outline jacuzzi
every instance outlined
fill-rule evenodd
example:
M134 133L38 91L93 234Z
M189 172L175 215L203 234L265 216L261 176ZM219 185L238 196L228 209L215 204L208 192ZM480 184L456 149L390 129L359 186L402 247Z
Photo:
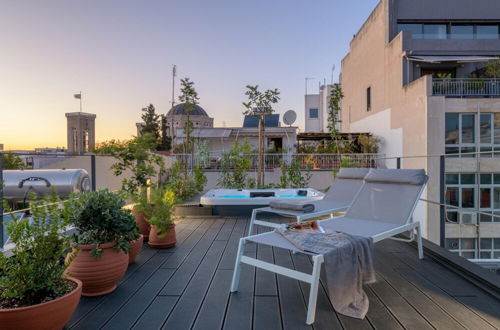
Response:
M214 215L247 215L252 209L260 207L268 206L271 201L284 200L292 202L306 202L324 199L325 194L314 189L310 188L302 188L298 189L211 189L200 198L200 204L208 207L212 207L214 211Z

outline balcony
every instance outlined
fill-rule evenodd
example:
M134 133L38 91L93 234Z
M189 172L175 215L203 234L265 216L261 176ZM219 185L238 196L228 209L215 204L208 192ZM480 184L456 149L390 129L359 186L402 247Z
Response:
M434 96L441 96L459 98L496 98L500 97L500 79L490 79L484 78L480 79L468 78L447 78L441 79L437 78L433 78L432 83L432 92Z

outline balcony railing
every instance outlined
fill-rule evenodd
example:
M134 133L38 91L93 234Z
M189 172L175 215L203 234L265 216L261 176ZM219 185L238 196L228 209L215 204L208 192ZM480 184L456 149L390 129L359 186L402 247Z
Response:
M292 160L297 161L300 169L323 170L329 170L341 167L342 161L347 162L351 165L356 167L373 168L377 167L378 160L384 156L380 154L292 154L268 153L264 155L264 165L265 169L273 169L281 167L282 163L290 164ZM180 161L187 161L188 165L198 166L207 170L220 170L222 167L223 155L220 153L211 153L207 156L194 155L194 161L191 161L191 155L181 154L177 154L173 155L174 159ZM258 168L258 154L247 154L250 161L252 170ZM228 168L232 168L231 163Z
M433 95L437 96L456 97L500 97L500 79L491 79L483 78L485 79L465 78L434 78L432 82L432 87Z

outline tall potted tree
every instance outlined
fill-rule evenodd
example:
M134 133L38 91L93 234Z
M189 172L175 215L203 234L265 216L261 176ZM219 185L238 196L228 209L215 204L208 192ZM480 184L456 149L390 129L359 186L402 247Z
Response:
M11 240L15 245L11 257L0 252L0 329L62 329L71 317L79 302L82 290L82 281L64 275L67 265L63 261L65 255L70 247L69 237L65 237L60 234L68 224L66 212L57 205L58 199L52 195L52 198L37 202L31 202L30 206L32 214L31 219L27 218L19 219L13 217L12 221L6 224L7 230Z
M244 115L258 116L259 120L259 132L258 136L259 140L258 151L258 170L257 183L258 187L262 187L264 184L264 148L265 120L265 115L271 114L274 112L273 105L277 103L280 99L280 93L277 89L260 92L258 89L258 85L253 86L247 85L245 94L248 98L248 102L243 102L243 106L245 107Z
M103 295L114 291L119 280L124 274L127 268L129 261L128 253L130 249L130 244L137 236L137 226L132 215L129 210L123 209L125 202L124 194L113 193L106 190L101 191L80 193L77 198L70 199L67 203L68 214L70 223L75 227L76 232L73 236L73 251L66 257L70 262L67 273L77 278L83 282L82 296L94 296Z

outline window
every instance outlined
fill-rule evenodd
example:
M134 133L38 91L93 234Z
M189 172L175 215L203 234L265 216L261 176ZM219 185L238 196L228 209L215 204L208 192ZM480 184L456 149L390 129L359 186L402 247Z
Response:
M367 110L367 111L371 111L371 87L368 87L366 93Z
M498 39L499 37L499 26L497 25L477 25L476 28L476 38L479 39Z
M318 118L319 114L318 113L318 109L316 108L313 108L309 109L309 118Z
M415 39L422 39L423 35L423 25L421 24L398 24L398 32L405 31L411 32L412 34L412 38Z
M446 221L450 223L461 223L474 224L478 222L500 222L500 204L500 173L482 173L478 174L460 173L446 173L446 204L452 206L446 209ZM476 214L477 209L484 214ZM452 207L459 207L462 209L456 209Z
M482 238L480 239L479 250L480 248L479 254L479 258L482 259L500 259L500 238Z
M424 35L423 36L424 39L447 39L447 26L444 24L424 24L423 31Z
M445 241L445 247L452 252L458 253L462 257L471 259L476 257L476 248L477 240L474 238L447 238Z
M479 125L477 125L477 114L469 113L457 114L459 113L447 113L445 116L445 150L446 154L454 154L451 156L470 157L475 157L476 155L466 153L473 153L477 151L483 152L479 157L500 157L500 113L487 113L481 114L479 121Z
M474 39L474 26L472 25L452 25L450 29L451 32L450 37L452 39L466 40L467 39Z

